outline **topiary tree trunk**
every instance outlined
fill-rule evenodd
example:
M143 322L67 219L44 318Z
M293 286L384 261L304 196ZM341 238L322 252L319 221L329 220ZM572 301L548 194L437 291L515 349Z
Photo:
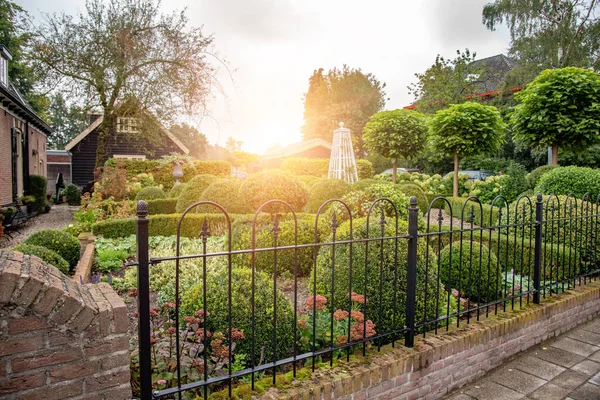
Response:
M552 165L558 165L558 144L553 144L552 147Z

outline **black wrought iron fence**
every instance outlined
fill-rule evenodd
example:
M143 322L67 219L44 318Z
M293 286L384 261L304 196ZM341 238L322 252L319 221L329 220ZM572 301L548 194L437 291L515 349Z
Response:
M418 211L416 197L410 200L407 220L403 220L394 202L382 197L371 204L363 218L358 218L347 204L338 199L324 202L311 222L297 215L289 204L275 199L262 205L251 221L233 223L228 212L215 202L198 202L183 212L178 224L175 255L150 259L146 203L138 202L137 237L140 395L142 399L184 398L189 394L207 397L210 391L225 390L231 396L233 386L242 380L255 388L256 381L268 378L275 384L277 373L290 373L295 377L300 368L345 357L358 350L365 354L368 346L395 345L399 341L411 348L416 335L445 329L531 302L569 289L596 276L600 268L598 234L600 197L540 196L533 198L523 196L511 205L500 195L489 207L473 196L466 199L460 210L452 209L452 203L443 197L435 198L425 213ZM211 207L226 217L226 228L218 250L209 246L210 230L206 218L198 232L202 245L201 253L185 254L181 252L181 229L187 215L200 207ZM164 317L170 321L157 333L159 309L151 306L150 269L174 262L175 286ZM157 356L167 351L156 343L162 339L173 340L168 356L174 361L157 365ZM187 268L196 268L196 276L182 286L181 279ZM251 244L242 249L245 240L237 240L249 232ZM313 234L306 234L309 223Z

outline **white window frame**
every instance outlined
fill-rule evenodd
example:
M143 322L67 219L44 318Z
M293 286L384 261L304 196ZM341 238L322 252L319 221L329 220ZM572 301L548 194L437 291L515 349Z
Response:
M117 117L117 131L120 133L140 133L140 122L139 118L123 118Z
M2 84L6 86L8 86L8 60L5 58L0 56L0 79Z
M143 161L146 160L146 155L133 155L119 154L115 154L114 153L113 158L118 159L135 160L139 160Z

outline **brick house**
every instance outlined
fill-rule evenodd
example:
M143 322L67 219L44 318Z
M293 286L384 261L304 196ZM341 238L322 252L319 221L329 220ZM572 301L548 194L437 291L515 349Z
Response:
M47 176L46 155L47 137L52 131L49 125L40 118L19 92L8 76L8 65L13 57L4 46L0 44L0 183L0 205L14 204L22 196L28 194L29 186L29 176L33 174Z

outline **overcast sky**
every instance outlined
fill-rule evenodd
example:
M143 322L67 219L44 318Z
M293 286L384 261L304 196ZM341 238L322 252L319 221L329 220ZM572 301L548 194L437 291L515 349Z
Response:
M326 70L346 64L374 74L380 81L386 83L387 109L401 108L413 101L406 88L415 81L414 74L423 71L434 62L437 54L453 58L457 49L467 48L476 52L479 59L506 52L509 41L507 29L488 32L481 22L482 6L491 0L419 0L410 2L401 0L194 0L163 1L162 7L166 12L186 8L191 24L204 27L204 34L214 34L215 46L220 58L226 60L228 68L220 67L219 78L225 94L216 96L208 111L210 117L195 117L192 122L206 134L210 143L224 145L228 137L243 141L243 149L260 154L276 142L282 145L300 141L303 110L302 96L308 90L308 80L314 69L322 68ZM73 14L84 5L85 0L15 0L39 22L43 13L65 12Z

